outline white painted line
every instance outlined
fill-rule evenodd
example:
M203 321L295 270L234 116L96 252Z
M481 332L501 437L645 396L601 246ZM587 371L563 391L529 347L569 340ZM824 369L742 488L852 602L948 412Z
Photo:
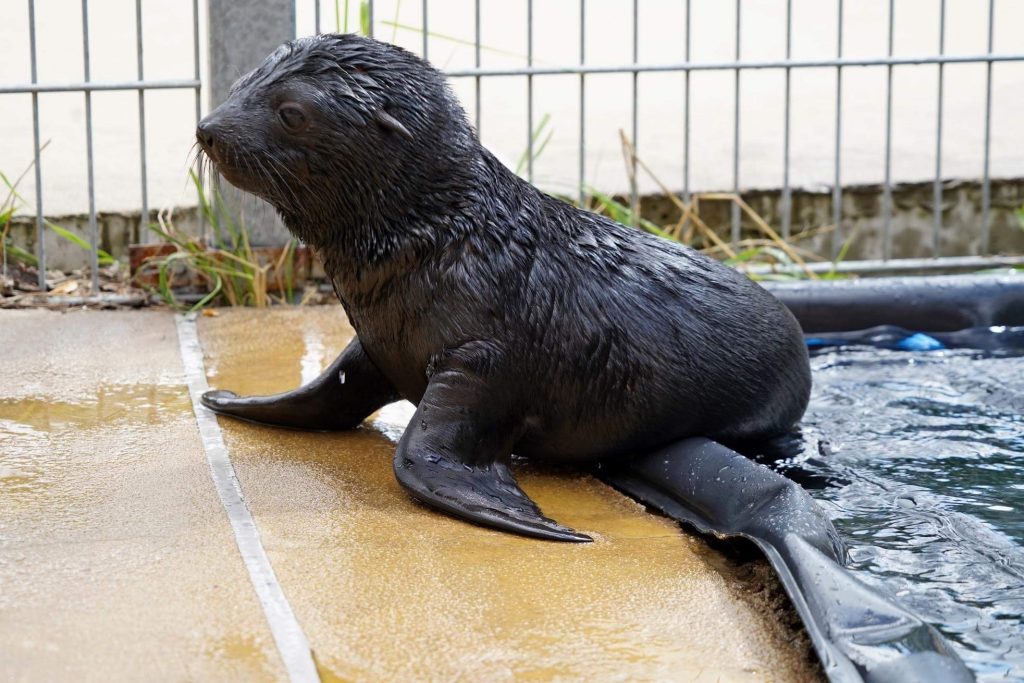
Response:
M194 316L177 315L176 322L185 375L205 452L216 489L230 521L238 547L282 658L290 680L294 683L312 683L320 681L308 641L283 592L261 542L258 529L245 501L214 413L201 404L200 398L209 388L206 377L202 351L198 338Z

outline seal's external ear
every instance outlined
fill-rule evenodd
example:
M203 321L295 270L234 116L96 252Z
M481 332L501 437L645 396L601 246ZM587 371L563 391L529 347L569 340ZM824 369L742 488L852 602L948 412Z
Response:
M404 125L393 116L387 112L385 108L378 108L375 113L375 117L378 124L384 129L393 133L399 134L409 140L413 140L413 135Z

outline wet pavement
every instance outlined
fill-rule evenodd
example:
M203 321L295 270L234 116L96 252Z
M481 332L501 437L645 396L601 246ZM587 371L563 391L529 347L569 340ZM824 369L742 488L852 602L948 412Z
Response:
M213 487L185 386L173 315L156 313L5 311L0 317L0 346L3 350L4 380L0 388L0 670L5 680L276 680L284 671Z
M394 481L390 458L410 410L397 403L352 433L295 433L220 418L225 443L271 564L325 680L550 680L554 679L815 680L804 637L795 637L761 589L701 540L584 474L528 469L519 473L523 488L553 517L598 539L585 545L547 543L484 529L438 514L413 502ZM211 479L184 381L174 317L168 313L66 313L19 311L0 315L6 381L0 388L0 668L16 680L103 679L282 680L287 676ZM209 385L245 394L283 391L311 378L329 363L352 335L338 306L306 309L234 310L198 320Z

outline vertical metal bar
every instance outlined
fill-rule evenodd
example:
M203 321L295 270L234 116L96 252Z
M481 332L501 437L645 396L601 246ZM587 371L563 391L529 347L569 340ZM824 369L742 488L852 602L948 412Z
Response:
M690 203L690 81L691 71L687 68L684 73L684 86L685 90L684 101L684 130L683 179L683 198L685 202ZM686 32L685 37L685 62L689 64L691 57L691 0L686 0L685 7Z
M992 108L992 74L993 64L990 60L986 65L986 94L983 171L982 193L981 248L981 255L989 254L990 244L990 212L991 198L990 165L991 124ZM988 55L993 53L994 0L989 0L988 17L988 32L987 45Z
M140 164L141 192L141 216L138 239L142 243L149 243L149 213L148 196L145 113L145 92L144 88L139 88L138 93ZM144 71L142 17L141 0L135 0L136 15L137 71L139 82L144 81Z
M99 295L98 231L95 202L93 143L92 114L91 92L87 90L84 92L85 102L87 165L89 208L90 242L91 252L91 295ZM88 0L82 0L83 59L84 63L84 82L89 83L91 79L90 68L90 58L88 12Z
M738 196L740 191L739 176L740 136L740 68L735 68L734 73L734 107L733 192ZM741 0L736 0L735 5L735 60L739 62L741 55ZM738 204L733 202L731 206L731 240L734 244L740 240L740 209Z
M637 157L639 153L638 144L638 72L632 72L632 79L631 143L633 152L631 156L631 197L632 217L634 228L639 224L640 212L637 171ZM633 8L632 61L634 65L638 63L638 51L639 47L638 34L638 0L633 0Z
M579 77L579 137L578 160L578 188L579 204L582 208L585 203L585 85L585 75L581 73ZM580 28L579 32L580 46L580 55L579 62L581 66L585 64L585 0L580 0Z
M892 243L891 232L891 223L893 208L891 177L892 121L892 97L893 67L890 63L887 68L885 152L882 214L883 218L882 232L883 240L883 260L889 260L891 256ZM888 46L887 53L888 57L892 57L894 50L894 0L889 0L888 13Z
M192 4L193 14L193 71L194 79L199 81L201 77L200 42L199 17L199 0L193 0ZM200 86L195 87L195 115L197 126L201 119L202 103Z
M534 153L533 136L533 75L527 75L527 177L529 182L533 183L533 157ZM527 66L532 68L533 62L533 0L527 0Z
M783 239L788 240L791 232L791 219L792 213L790 179L790 151L791 91L791 68L787 67L784 74L785 81L784 88L784 120L783 185L781 227ZM786 41L785 56L787 61L791 59L792 30L792 0L787 0L786 7Z
M476 0L475 3L475 66L478 70L481 65L481 5L480 0ZM475 120L478 136L480 135L481 127L481 76L475 76Z
M428 44L429 40L428 27L428 0L422 0L422 55L424 60L428 60Z
M41 291L46 292L46 283L45 278L46 271L45 226L43 215L42 180L40 157L41 157L41 143L40 138L38 93L32 92L34 160L35 189L36 205L37 249L38 284ZM29 28L31 75L32 84L38 82L34 0L29 0Z
M935 177L933 188L933 226L932 245L934 258L940 256L940 235L942 227L942 204L943 198L942 175L942 155L944 64L938 63L938 84L936 146ZM946 0L940 0L939 45L939 55L944 55Z
M368 36L372 38L374 35L374 0L367 0L367 22Z
M833 206L833 223L834 227L832 243L832 255L834 259L838 257L843 245L842 216L841 161L842 85L842 67L836 67L836 108L834 154L834 181L832 202ZM843 36L843 0L838 0L837 7L837 58L842 58Z
M321 11L320 0L314 0L315 26L315 30L316 34L321 34Z
M201 72L200 63L200 42L199 19L199 0L193 0L193 45L194 77L196 81L200 81ZM197 127L202 117L202 94L200 85L195 87L195 119ZM207 222L201 206L197 205L200 239L205 242L207 235ZM197 177L200 190L202 190L205 180L200 172Z

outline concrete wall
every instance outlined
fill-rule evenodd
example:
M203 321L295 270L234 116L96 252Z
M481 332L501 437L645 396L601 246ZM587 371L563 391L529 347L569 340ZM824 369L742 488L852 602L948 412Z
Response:
M930 183L900 185L894 188L893 243L892 258L932 257L932 187ZM963 256L979 254L981 189L976 182L947 183L943 209L944 229L939 237L942 256ZM844 193L844 229L846 235L855 234L846 259L876 259L882 257L882 189L876 185L850 187ZM992 186L991 252L997 254L1024 254L1024 233L1015 211L1024 205L1024 179L996 181ZM124 256L128 244L138 242L140 237L140 218L138 213L112 213L99 215L101 247L116 256ZM793 233L829 225L832 220L831 192L800 191L793 194ZM46 245L50 267L68 270L84 267L87 263L87 252L49 231ZM782 193L777 190L745 192L743 197L761 217L778 228ZM646 195L640 200L644 216L660 225L673 225L680 217L677 207L662 195ZM728 202L701 202L701 218L728 240L730 218ZM11 234L16 244L26 249L35 250L35 225L32 217L20 217L14 220ZM199 235L201 227L195 209L182 209L174 212L173 221L176 228L185 234ZM831 233L824 233L811 239L797 241L799 245L826 257L832 254ZM88 234L88 217L80 214L53 218L55 222L85 238ZM760 237L754 225L747 221L743 223L744 237Z
M264 58L278 46L295 36L294 0L207 0L208 10L207 21L209 68L207 100L210 111L226 99L231 86L241 74L246 73L262 62ZM217 183L218 189L227 205L237 214L245 214L249 236L254 244L284 243L289 235L274 209L263 201L237 190L227 183Z
M905 183L893 188L893 213L890 226L892 238L891 258L913 258L981 255L981 185L972 181L954 181L945 184L942 211L943 226L939 234L939 255L933 252L932 183ZM850 239L850 245L845 258L850 260L883 258L883 191L879 184L846 187L843 194L842 240ZM990 254L1024 254L1024 231L1016 213L1024 204L1024 179L993 182L990 221ZM792 194L793 213L792 236L832 224L832 196L830 191L801 190ZM746 191L741 195L754 211L777 230L781 216L782 194L777 190ZM673 225L681 215L675 205L663 196L649 195L641 199L642 213L658 225ZM729 239L730 203L720 201L700 203L700 217L725 239ZM811 238L796 240L796 244L825 258L831 258L834 249L832 232L823 232ZM752 222L744 216L742 228L743 238L764 237Z

